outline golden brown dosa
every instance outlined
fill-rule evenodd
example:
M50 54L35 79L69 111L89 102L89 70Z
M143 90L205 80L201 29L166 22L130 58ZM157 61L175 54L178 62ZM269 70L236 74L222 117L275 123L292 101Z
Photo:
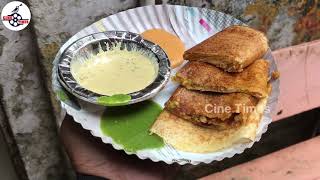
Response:
M240 72L254 61L263 57L263 55L267 52L268 48L268 40L262 32L256 30L249 27L236 25L227 28L216 34L204 41L188 50L183 55L184 59L192 61L200 61L207 62L223 69L229 72Z
M267 96L268 92L267 84L268 82L269 63L267 60L259 59L239 73L229 73L207 63L201 62L195 62L197 61L187 63L176 75L173 79L174 80L180 83L187 88L193 90L207 91L216 92L228 93L237 92L241 92L249 94L259 98Z
M166 109L171 113L179 117L190 121L194 123L202 126L220 129L229 129L229 128L241 125L245 121L246 121L250 113L250 109L254 110L258 102L258 99L250 95L243 93L208 93L197 91L189 90L183 87L178 87L169 100L165 105Z
M262 98L259 102L256 109L250 116L250 120L241 126L236 128L220 131L195 125L193 123L184 120L172 114L165 110L163 111L155 122L150 130L151 132L156 134L163 138L165 142L171 145L175 148L179 150L187 152L200 153L207 153L212 152L226 148L230 147L235 144L241 143L245 143L249 142L254 141L256 135L256 131L267 102L267 98Z

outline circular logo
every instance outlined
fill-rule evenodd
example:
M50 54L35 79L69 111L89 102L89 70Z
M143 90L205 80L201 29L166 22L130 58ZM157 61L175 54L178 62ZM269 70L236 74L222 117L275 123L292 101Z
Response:
M31 18L31 14L29 9L26 4L23 3L19 1L12 1L5 5L1 13L1 19L5 27L11 30L15 31L19 31L25 28L30 22Z

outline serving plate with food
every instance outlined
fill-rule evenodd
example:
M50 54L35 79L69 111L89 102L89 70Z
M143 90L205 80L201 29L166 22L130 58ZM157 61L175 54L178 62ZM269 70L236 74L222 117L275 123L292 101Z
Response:
M190 164L208 163L241 153L259 140L271 122L271 114L276 105L279 92L279 80L270 78L273 71L277 71L276 65L269 49L267 39L264 34L247 26L238 20L228 15L212 10L190 7L166 5L142 7L125 11L105 18L80 31L62 46L55 59L52 77L54 90L62 106L73 119L105 143L111 144L115 149L123 150L128 154L134 154L143 159L150 159L154 161L163 161L167 163Z

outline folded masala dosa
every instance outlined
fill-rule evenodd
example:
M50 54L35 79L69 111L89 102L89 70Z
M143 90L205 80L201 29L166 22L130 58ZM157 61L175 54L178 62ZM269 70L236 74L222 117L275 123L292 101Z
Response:
M196 61L187 63L176 75L173 79L189 89L195 90L217 92L225 93L240 92L246 93L254 96L259 98L266 97L268 93L268 80L269 64L267 60L259 59L239 73L229 73L207 63L201 62Z
M219 130L207 128L200 126L198 126L175 115L166 110L161 113L149 131L156 134L163 138L165 142L171 145L175 148L182 151L197 153L207 153L212 152L233 146L235 144L245 143L249 142L254 141L259 123L267 102L267 97L259 100L255 110L249 115L248 119L245 123L240 126L234 127L224 130Z
M201 126L214 128L217 129L227 129L233 127L239 126L247 120L251 110L254 110L258 102L258 99L250 95L243 93L229 93L225 94L217 93L208 93L197 91L189 90L183 87L178 87L167 103L165 105L165 109L171 113L179 117Z
M206 40L186 51L183 56L185 60L194 61L200 61L207 62L225 70L229 72L240 72L254 61L264 56L268 49L268 41L264 34L261 32L249 27L236 25L237 26L231 26L214 35Z

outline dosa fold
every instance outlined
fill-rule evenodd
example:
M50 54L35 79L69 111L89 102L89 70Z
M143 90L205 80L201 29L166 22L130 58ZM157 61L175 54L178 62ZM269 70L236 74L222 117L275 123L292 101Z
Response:
M236 25L237 26L231 26L214 35L206 40L186 51L183 56L185 60L194 61L201 61L206 62L212 64L229 72L241 72L246 67L256 60L263 57L263 55L267 52L268 48L268 40L262 32L256 30L249 27Z
M201 126L213 128L218 129L228 129L234 127L239 126L245 122L250 114L250 112L254 110L258 102L258 99L247 94L241 93L230 93L226 94L214 93L206 93L198 91L192 91L182 87L179 87L165 105L166 110L175 115L179 117Z
M189 89L194 90L206 91L226 93L241 92L249 94L259 98L266 97L268 93L268 80L269 64L267 60L259 59L261 60L256 60L253 64L246 68L240 73L229 73L209 64L202 62L190 62L185 65L176 75L173 79L174 80Z
M267 98L263 98L258 102L256 110L251 113L247 122L240 126L229 129L223 130L216 130L195 125L194 124L179 117L173 114L166 110L163 111L157 119L150 130L151 132L156 134L163 138L165 142L171 145L175 148L182 151L197 153L207 153L217 151L226 148L230 147L236 144L249 142L254 141L259 123L267 102Z

